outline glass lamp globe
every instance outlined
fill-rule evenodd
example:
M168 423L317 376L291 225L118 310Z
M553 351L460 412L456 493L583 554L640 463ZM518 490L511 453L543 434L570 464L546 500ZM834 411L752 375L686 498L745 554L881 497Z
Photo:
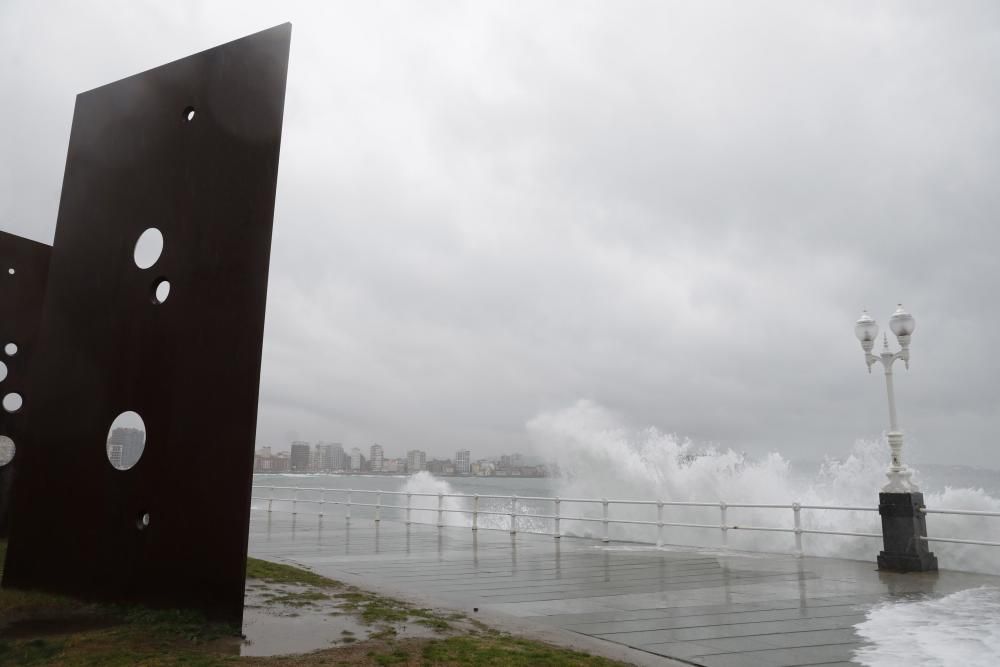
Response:
M855 333L858 339L863 343L875 341L879 329L877 324L865 310L862 315L857 321L855 327Z
M897 309L890 318L889 323L892 332L898 337L907 336L911 335L915 328L915 321L912 315L907 312L903 309L902 304L899 304Z

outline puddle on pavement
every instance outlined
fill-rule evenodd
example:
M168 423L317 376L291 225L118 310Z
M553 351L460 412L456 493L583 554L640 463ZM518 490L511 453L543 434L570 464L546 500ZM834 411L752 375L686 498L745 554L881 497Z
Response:
M413 620L391 623L381 622L370 625L362 622L357 614L344 608L345 600L336 596L338 591L332 591L329 598L321 599L296 600L296 596L316 592L314 587L265 583L257 581L248 581L245 602L243 629L244 638L240 650L242 656L266 656L298 654L365 641L371 637L391 635L397 638L416 638L439 637L443 635ZM287 596L293 601L286 605L274 598Z

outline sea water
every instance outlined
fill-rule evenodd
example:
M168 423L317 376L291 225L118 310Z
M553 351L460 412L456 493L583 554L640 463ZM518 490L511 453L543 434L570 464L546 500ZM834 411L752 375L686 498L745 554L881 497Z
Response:
M1000 589L993 587L981 587L961 591L935 599L881 604L868 611L866 620L855 627L855 631L867 643L853 656L857 662L872 667L937 667L941 666L990 667L1000 664Z

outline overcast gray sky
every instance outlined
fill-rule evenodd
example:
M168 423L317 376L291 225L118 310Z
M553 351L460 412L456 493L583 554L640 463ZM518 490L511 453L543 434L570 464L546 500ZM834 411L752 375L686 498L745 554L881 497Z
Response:
M442 456L468 446L475 457L529 449L526 422L589 399L632 423L755 454L775 450L797 459L846 454L855 438L878 436L887 426L883 379L867 373L852 324L866 305L883 326L899 299L917 317L910 371L897 370L897 392L911 460L1000 467L996 342L1000 192L1000 5L994 2L322 2L47 2L3 0L0 14L0 228L48 243L52 241L75 94L289 19L294 25L276 210L257 442L285 447L291 439L340 441L351 447L382 443L390 457L416 446Z

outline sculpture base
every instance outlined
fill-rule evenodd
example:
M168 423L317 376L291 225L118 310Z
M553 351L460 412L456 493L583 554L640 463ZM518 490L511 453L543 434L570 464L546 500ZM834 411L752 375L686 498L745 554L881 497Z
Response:
M938 567L936 556L929 550L927 541L921 538L927 536L925 515L920 510L924 507L923 496L921 492L899 493L883 493L878 494L880 498L879 511L882 523L884 550L880 553L877 560L879 570L902 572L917 572L936 571Z

